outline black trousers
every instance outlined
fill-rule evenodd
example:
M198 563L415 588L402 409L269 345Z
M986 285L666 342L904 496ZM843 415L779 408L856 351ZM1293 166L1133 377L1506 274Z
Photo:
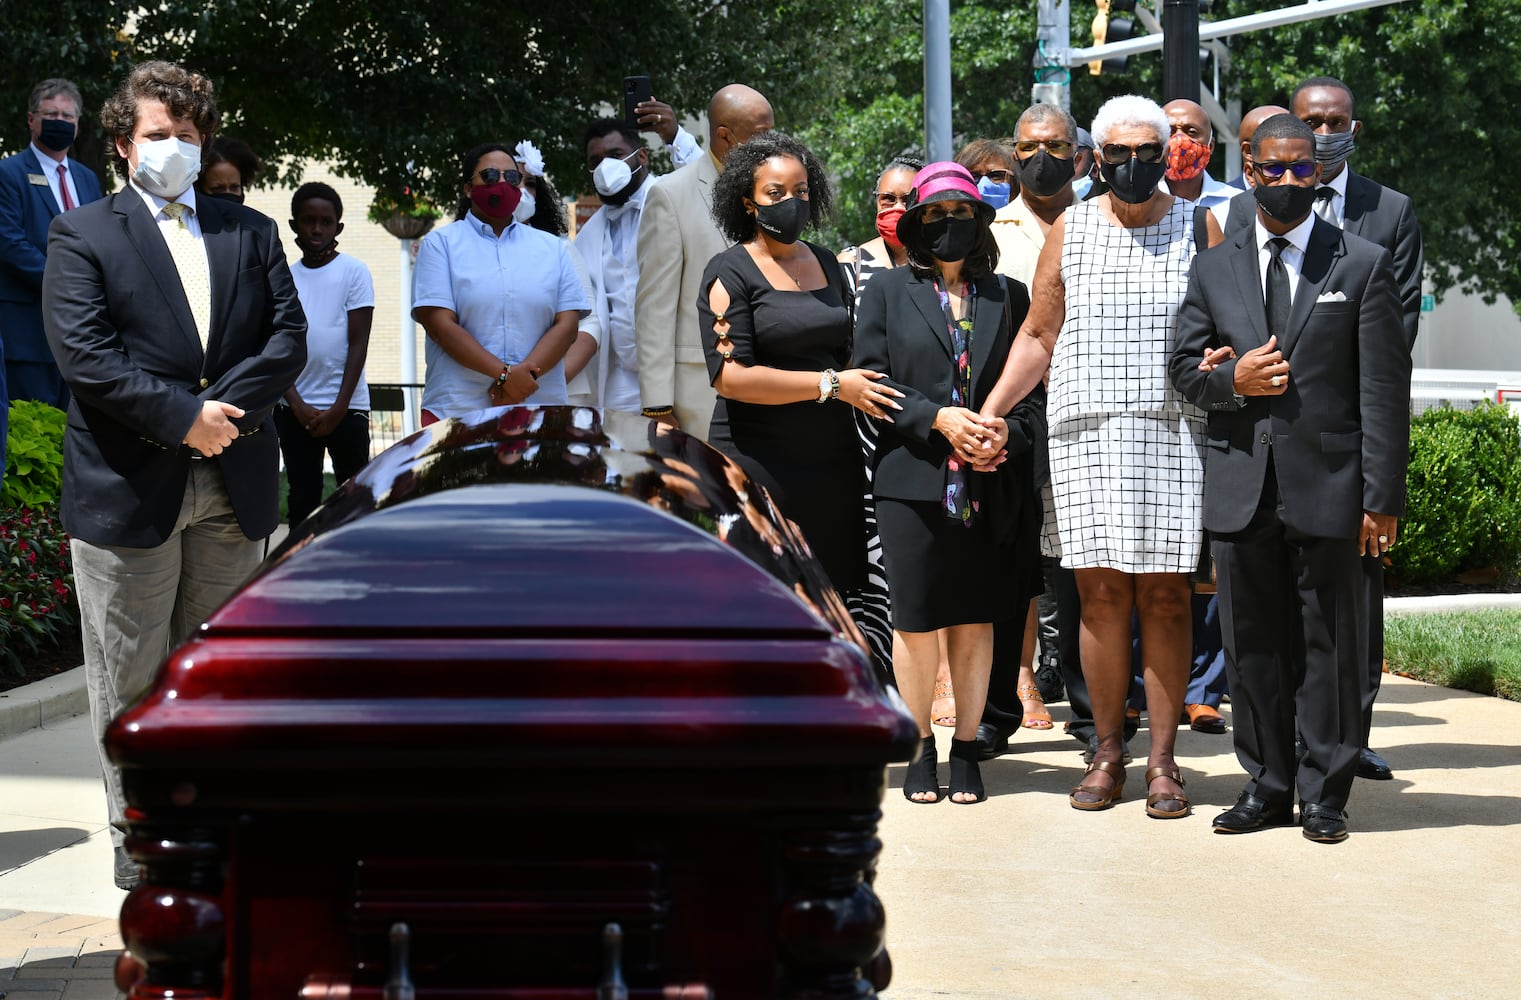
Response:
M988 691L981 722L995 727L1004 735L1014 734L1022 725L1023 711L1017 688L1027 614L1028 602L1020 602L1021 606L1006 618L994 622L993 656Z
M369 460L369 415L367 411L350 410L329 436L318 438L311 436L295 418L290 408L282 405L275 408L275 422L287 475L289 524L296 525L305 519L322 501L324 454L330 455L337 483L342 484L354 476Z
M1351 789L1361 738L1361 721L1366 683L1366 632L1362 613L1364 577L1355 539L1307 536L1283 524L1275 478L1270 469L1262 498L1249 524L1241 531L1213 536L1227 672L1232 696L1234 749L1249 779L1246 791L1275 804L1289 802L1297 788L1300 801L1344 810ZM1294 755L1296 724L1308 751L1296 770Z
M1384 586L1384 569L1381 557L1364 555L1361 560L1364 577L1364 616L1366 624L1367 664L1367 687L1364 691L1360 748L1369 748L1374 704L1381 685L1384 655L1384 623L1383 608Z

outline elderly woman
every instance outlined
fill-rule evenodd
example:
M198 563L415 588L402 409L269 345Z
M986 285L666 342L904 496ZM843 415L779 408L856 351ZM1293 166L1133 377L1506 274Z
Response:
M1202 542L1203 414L1178 395L1166 376L1173 329L1195 248L1191 205L1156 189L1165 171L1169 123L1160 106L1137 95L1106 101L1091 125L1107 193L1071 208L1051 227L1034 278L1031 309L998 385L983 408L984 414L999 414L1040 381L1049 366L1050 470L1064 565L1075 570L1081 602L1081 658L1092 701L1097 740L1094 762L1068 799L1075 810L1104 810L1121 796L1125 782L1122 730L1129 674L1132 611L1139 617L1146 696L1152 721L1146 814L1158 818L1183 818L1191 808L1173 750L1191 656L1190 575L1198 565ZM1209 220L1211 242L1220 240L1219 228Z
M874 494L894 618L893 664L900 691L919 725L924 748L905 776L903 792L911 802L930 803L941 800L930 714L940 637L944 636L955 695L956 727L950 750L950 799L961 804L985 800L976 738L992 662L994 620L1022 612L1038 576L1036 538L1040 518L1033 485L1032 444L1043 431L1043 394L1037 386L1009 419L976 413L995 385L1029 305L1025 286L996 276L997 250L990 228L995 210L982 199L969 172L957 163L941 162L926 166L914 179L914 199L896 227L910 266L878 274L864 289L857 313L856 364L888 376L885 383L902 393L901 412L881 428L873 469Z
M423 239L416 262L413 315L427 334L427 371L422 404L422 424L496 405L567 403L567 388L562 362L577 334L578 319L590 306L567 242L514 220L514 214L522 199L523 176L510 148L494 142L471 148L462 159L463 196L453 224L435 230Z

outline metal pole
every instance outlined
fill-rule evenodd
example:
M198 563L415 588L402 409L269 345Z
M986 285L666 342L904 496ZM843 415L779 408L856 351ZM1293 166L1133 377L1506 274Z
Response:
M923 16L924 50L925 148L929 162L952 160L951 88L949 0L924 0Z
M1162 13L1164 66L1162 94L1164 103L1180 99L1198 102L1200 94L1199 25L1197 0L1163 0Z
M1070 74L1065 66L1066 53L1070 46L1070 11L1066 0L1039 0L1038 15L1037 50L1033 58L1035 82L1032 87L1032 103L1055 104L1070 111Z
M410 434L417 429L418 400L414 399L415 391L411 386L417 382L416 327L412 314L412 293L413 275L412 252L413 239L400 239L399 335L401 381L404 385L403 434Z

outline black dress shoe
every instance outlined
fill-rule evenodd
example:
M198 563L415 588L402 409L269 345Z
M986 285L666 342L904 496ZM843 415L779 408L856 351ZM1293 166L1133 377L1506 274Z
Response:
M1373 780L1392 780L1393 774L1390 766L1380 755L1364 747L1359 753L1356 765L1356 775L1361 778Z
M1249 832L1268 827L1294 825L1292 804L1287 802L1274 804L1243 791L1233 807L1217 816L1213 821L1212 825L1216 833L1232 834Z
M997 727L989 723L981 723L978 727L974 738L977 746L978 760L982 761L989 760L1008 752L1009 746L1009 735L1000 731Z
M1338 843L1348 838L1348 832L1345 813L1323 805L1300 803L1302 835L1307 839L1319 843Z
M130 890L136 888L141 880L141 870L139 865L129 857L123 847L117 845L114 849L114 880L117 887L124 890Z

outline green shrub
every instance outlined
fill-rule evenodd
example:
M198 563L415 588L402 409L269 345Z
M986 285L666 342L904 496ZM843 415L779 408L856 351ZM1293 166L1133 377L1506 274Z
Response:
M1485 403L1473 410L1435 409L1419 415L1412 422L1406 512L1397 543L1390 555L1390 572L1399 582L1416 584L1443 579L1469 568L1493 566L1510 575L1521 565L1521 427L1514 413L1495 403Z
M0 492L0 507L24 507L39 508L58 504L61 494L62 470L62 448L66 417L62 410L40 402L25 400L12 403L9 409L9 425L3 488Z
M9 672L19 677L23 671L22 656L56 645L78 627L77 601L74 594L68 540L59 521L55 507L35 509L0 509L0 673Z

